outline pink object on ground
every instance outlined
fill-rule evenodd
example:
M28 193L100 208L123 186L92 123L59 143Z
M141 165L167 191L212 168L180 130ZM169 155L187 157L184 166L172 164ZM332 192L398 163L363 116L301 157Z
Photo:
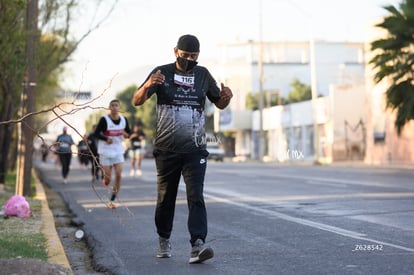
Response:
M24 196L16 195L14 195L6 202L5 207L5 214L8 216L16 216L22 218L27 218L31 215L32 211L30 210L30 206L28 202L26 200Z

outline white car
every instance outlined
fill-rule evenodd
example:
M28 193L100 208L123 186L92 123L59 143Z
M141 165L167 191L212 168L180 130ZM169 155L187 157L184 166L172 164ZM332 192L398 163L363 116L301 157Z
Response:
M210 159L218 161L223 161L224 159L225 152L224 151L220 146L219 144L213 143L207 143L207 148L206 148L209 153L208 159Z

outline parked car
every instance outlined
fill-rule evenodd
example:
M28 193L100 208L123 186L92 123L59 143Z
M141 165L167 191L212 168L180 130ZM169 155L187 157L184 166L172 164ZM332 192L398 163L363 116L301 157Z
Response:
M208 159L211 159L217 161L223 161L224 159L225 152L224 151L220 146L220 144L214 143L207 143L207 150L209 153Z
M143 153L144 154L143 157L146 158L151 158L155 157L153 155L153 146L149 144L147 144L144 146Z

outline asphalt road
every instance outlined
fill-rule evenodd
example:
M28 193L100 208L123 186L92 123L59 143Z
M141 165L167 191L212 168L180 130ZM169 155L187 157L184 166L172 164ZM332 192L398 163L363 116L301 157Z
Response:
M209 223L209 233L207 241L215 250L215 257L202 264L192 265L188 264L190 250L189 237L186 225L187 209L183 182L178 197L173 234L171 238L173 257L169 259L156 259L157 239L154 223L154 211L156 196L156 175L153 159L145 159L143 165L143 177L129 177L129 163L125 162L123 183L116 210L107 209L106 204L110 193L99 183L93 184L90 179L90 172L75 164L69 176L69 184L62 184L59 168L53 164L40 164L44 182L60 194L81 224L97 270L115 274L414 274L414 169L333 166L287 165L244 163L209 162L205 185L205 192Z

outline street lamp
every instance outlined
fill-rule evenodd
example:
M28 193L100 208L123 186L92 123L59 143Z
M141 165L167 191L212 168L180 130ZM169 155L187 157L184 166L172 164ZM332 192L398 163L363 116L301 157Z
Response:
M263 27L262 18L263 20L262 11L262 0L260 0L259 3L259 56L258 60L259 80L259 117L260 115L259 122L259 141L258 145L259 161L263 161L264 157L264 150L265 142L263 124L263 110L264 106L263 85L264 80L263 65Z
M311 99L312 107L313 127L314 147L315 153L314 151L315 157L315 162L319 164L319 152L320 148L319 137L319 132L317 120L317 83L316 66L315 47L315 43L312 32L311 34L310 43L310 63L311 85Z

